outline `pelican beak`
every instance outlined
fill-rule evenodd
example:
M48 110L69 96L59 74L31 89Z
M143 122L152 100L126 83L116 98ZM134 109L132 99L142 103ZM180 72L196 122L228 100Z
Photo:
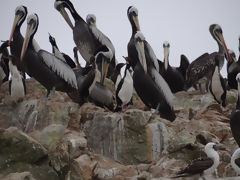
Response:
M67 13L63 7L62 6L59 10L59 11L67 23L71 28L72 30L74 27Z
M136 26L137 31L140 31L140 27L139 23L138 16L133 16L133 19L134 23Z
M222 34L218 34L220 39L222 42L225 50L226 56L227 58L228 56L228 59L231 63L232 61L232 59L229 52L224 39Z
M104 82L104 81L106 77L109 65L109 63L104 59L103 58L102 63L101 78L100 84L101 83L103 86Z
M23 60L28 46L30 38L30 33L32 30L32 26L30 25L27 26L26 34L24 40L23 46L22 47L21 56L20 60Z
M147 74L147 67L145 55L144 47L144 43L141 41L139 42L138 40L137 44L137 48L136 46L137 50L139 59L141 64L142 64L144 71L145 74Z
M19 21L21 17L20 15L16 15L14 19L14 20L11 33L10 35L10 39L9 40L8 45L10 45L13 37L13 35L15 31L16 26Z
M164 47L164 67L166 71L168 68L168 62L169 52L169 48L168 47Z

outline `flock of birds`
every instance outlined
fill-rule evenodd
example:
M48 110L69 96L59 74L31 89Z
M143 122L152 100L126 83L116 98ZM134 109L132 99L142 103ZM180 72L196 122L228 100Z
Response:
M167 41L163 43L164 55L164 60L162 61L157 58L153 50L140 30L137 8L130 6L126 12L132 28L132 34L129 42L127 46L128 56L124 57L127 63L117 63L115 56L115 49L110 39L97 28L95 15L91 14L87 16L86 21L78 14L73 5L69 0L55 0L54 7L63 17L73 32L73 38L76 45L73 49L74 57L75 61L65 54L60 51L54 38L49 33L49 40L52 46L52 53L41 49L33 37L37 31L39 23L39 18L37 14L28 15L27 7L23 6L18 6L15 11L15 16L12 29L9 40L2 43L0 50L0 84L9 80L9 71L11 74L11 79L9 82L9 91L11 96L18 97L22 97L26 95L25 79L25 73L34 78L47 89L47 98L52 96L55 90L67 93L72 100L80 105L88 101L92 102L99 106L108 108L113 111L121 111L127 108L128 104L132 104L132 98L133 90L135 89L139 97L148 108L155 109L155 113L159 113L161 117L173 122L176 117L173 106L174 93L184 90L188 90L191 87L198 89L203 93L209 90L217 102L223 106L226 106L226 94L228 89L238 89L238 98L236 108L232 113L230 123L233 136L240 147L240 73L240 60L237 61L234 52L228 49L224 40L222 30L220 26L216 24L210 25L209 31L218 44L219 50L216 52L203 54L190 63L185 55L181 55L180 67L171 67L169 63L169 53L170 45ZM219 145L214 143L209 143L204 147L208 158L195 160L185 169L178 173L178 177L199 173L206 174L211 173L215 170L219 163L219 154L214 149ZM240 173L240 149L237 149L233 154L231 162L232 166L239 175ZM103 84L106 77L112 80L115 85L115 95ZM227 61L227 80L221 76L220 71L224 63L225 58ZM20 31L21 26L25 20L27 16L27 28L25 37L23 37ZM79 62L78 57L78 51L86 62L86 66L82 67ZM69 10L76 25L73 25L65 9ZM125 67L123 75L121 75L121 70ZM114 107L114 100L118 104ZM10 46L10 54L7 48ZM201 85L205 85L204 90Z

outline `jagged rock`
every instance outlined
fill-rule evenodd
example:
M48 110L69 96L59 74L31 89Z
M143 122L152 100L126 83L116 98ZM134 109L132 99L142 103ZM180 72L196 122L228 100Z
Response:
M11 127L5 130L0 128L0 147L1 154L0 152L1 160L1 168L5 162L12 162L16 161L19 162L34 163L36 162L47 155L47 151L46 150L43 146L33 139L14 127Z
M48 164L48 157L46 149L40 144L36 141L22 132L18 129L14 127L11 127L5 130L0 128L0 174L6 175L10 173L29 171L33 176L34 178L39 179L46 179L46 178L55 180L57 177L56 173L53 170Z
M50 99L46 99L46 90L33 79L26 79L28 95L20 101L13 101L8 94L8 86L5 82L1 87L0 96L0 127L7 130L0 130L0 179L14 173L28 172L36 179L69 179L73 180L96 179L112 179L116 180L131 179L169 179L186 166L192 160L202 155L204 143L211 141L223 143L227 147L227 151L219 151L221 163L218 168L219 176L223 179L235 179L230 177L236 175L229 164L231 155L238 146L232 136L229 126L229 119L231 112L235 107L237 98L237 91L233 90L227 92L227 105L224 109L216 102L209 93L203 95L197 91L175 93L174 107L177 118L173 123L151 114L135 94L133 99L134 105L125 112L113 113L106 109L98 107L91 103L86 103L80 107L78 104L72 102L65 93L58 92ZM199 179L198 175L185 178L178 178L188 180ZM27 134L15 129L10 131L10 126L16 126ZM8 136L8 140L1 141ZM16 143L23 139L23 143ZM32 140L29 135L37 140ZM11 136L5 135L9 133Z
M23 172L21 173L11 173L6 176L2 177L0 175L1 180L36 180L32 175L30 172Z
M86 134L88 141L88 147L92 149L95 153L99 153L106 156L122 162L130 164L145 163L150 162L158 157L166 148L168 140L167 130L164 124L156 120L156 121L149 123L151 115L151 113L147 113L141 110L131 109L122 114L116 113L112 114L106 113L95 113L94 119L87 121L84 125L84 130Z
M35 135L35 137L42 145L48 149L54 148L60 140L61 140L65 133L66 127L60 124L52 124L46 127L41 131Z
M78 167L74 167L79 170L79 172L84 180L91 180L93 179L94 173L93 173L95 168L97 164L97 162L96 161L92 161L90 157L86 154L82 155L76 159L74 161L74 165Z
M86 147L87 149L87 141L85 137L85 133L81 132L72 131L68 130L68 132L66 132L63 138L64 143L68 145L68 150L71 158L74 159L80 156L83 150L84 151Z
M51 148L48 153L50 161L50 164L57 173L59 178L61 179L65 179L65 178L69 172L70 171L71 161L67 145L61 141L59 141L56 145Z
M95 169L94 170L94 177L95 177L101 180L108 179L124 179L136 176L138 175L138 171L136 167L134 166L129 165L125 165L118 163L115 161L111 159L97 155L91 158L93 158L93 160L97 161L97 165Z

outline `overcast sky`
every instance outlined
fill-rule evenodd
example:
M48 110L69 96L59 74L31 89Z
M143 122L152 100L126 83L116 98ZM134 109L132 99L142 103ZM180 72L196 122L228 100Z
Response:
M169 55L170 64L174 66L179 66L180 55L184 54L189 58L190 62L206 52L210 52L218 51L218 47L216 41L210 36L209 29L210 24L217 23L222 27L225 40L228 48L234 50L237 56L239 55L238 48L238 38L240 34L240 13L239 9L240 5L240 0L148 0L123 0L119 1L113 0L70 0L81 17L85 18L89 13L97 15L97 27L111 39L116 50L116 57L119 62L124 61L122 57L127 55L127 44L131 35L131 27L127 15L127 8L132 5L138 9L139 13L139 19L141 30L152 47L155 53L159 59L163 60L163 49L162 45L164 41L170 41L170 57ZM48 38L48 32L55 37L60 50L73 57L73 52L72 50L75 45L73 39L72 31L61 15L54 7L54 0L1 0L0 13L0 19L1 27L0 40L5 40L9 39L14 17L15 8L19 5L25 5L28 9L28 14L37 13L39 17L39 27L35 37L41 48L48 51L52 51ZM26 25L26 20L22 27L21 32L25 37ZM222 71L222 75L226 76L226 66ZM84 64L82 59L80 64Z

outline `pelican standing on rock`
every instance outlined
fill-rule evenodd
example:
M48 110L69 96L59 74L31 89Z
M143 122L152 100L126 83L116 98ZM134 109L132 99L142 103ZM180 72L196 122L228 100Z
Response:
M157 110L155 112L160 111L160 116L171 121L174 121L176 117L173 108L173 99L174 97L168 85L159 73L159 65L155 54L151 47L145 39L144 35L139 31L140 29L138 19L138 11L135 7L131 6L127 9L127 13L132 29L132 35L128 44L128 62L132 67L134 71L133 75L133 79L134 87L137 93L146 106Z
M152 59L148 58L147 60L149 49L144 49L145 38L141 32L137 32L134 39L135 43L136 52L138 52L138 62L133 64L137 64L132 68L134 69L133 78L134 87L137 93L146 106L150 108L156 109L156 112L159 111L161 117L171 121L174 121L176 117L173 108L173 99L174 97L168 85L159 73L152 63ZM129 57L129 61L133 61L131 57ZM134 59L137 57L133 57Z
M83 58L87 63L87 64L90 63L90 59L98 49L105 45L106 46L110 48L113 54L113 58L111 60L110 64L116 65L115 58L115 49L112 43L109 38L105 35L94 25L90 24L90 25L86 23L82 17L78 14L73 5L69 0L56 0L54 4L55 8L59 11L73 31L73 38L75 43L78 48L79 51ZM65 10L66 7L70 12L72 16L75 21L75 25L74 27L66 11ZM108 72L108 78L112 73L114 72ZM108 67L104 67L107 68L108 70Z
M50 53L46 51L42 50L36 52L33 46L32 41L35 34L38 28L39 21L37 14L33 14L28 16L27 23L27 29L26 34L23 45L21 55L21 63L23 64L25 72L26 72L33 77L43 85L48 91L48 96L51 90L55 90L65 92L70 92L77 91L78 88L75 74L72 70L67 64Z
M27 12L27 7L21 5L21 6L16 7L15 12L15 16L11 32L9 40L10 50L12 56L16 57L17 58L12 58L12 63L17 66L17 67L21 72L24 78L25 76L25 70L21 61L20 62L20 57L24 39L20 31L20 29L22 25L26 18L28 11ZM32 45L33 49L37 52L41 49L40 48L37 42L33 39L32 41Z
M206 143L204 150L205 154L206 152L207 157L194 160L193 160L191 164L189 165L184 169L178 172L176 177L173 178L184 177L186 177L198 174L200 174L201 177L202 175L202 179L205 180L205 177L203 176L210 175L213 173L214 173L220 162L220 159L219 155L216 150L221 149L224 147L220 144L218 144L211 142L207 144Z
M224 40L221 27L217 24L212 24L209 29L210 32L212 36L216 41L218 45L219 49L219 51L218 52L214 52L210 54L206 53L202 55L192 62L189 66L187 72L186 89L187 89L196 84L202 81L206 81L206 90L208 90L210 80L215 66L215 56L217 55L221 56L219 58L219 64L220 70L221 70L224 64L224 57L226 57L231 62L231 58L228 49Z
M240 73L238 73L236 77L236 80L238 84L238 99L236 105L236 109L232 111L230 119L230 125L232 133L233 136L239 147L240 147Z
M164 66L161 74L168 84L172 92L175 93L184 89L184 78L180 72L174 67L171 67L169 63L169 51L170 45L166 40L163 44L164 52Z

